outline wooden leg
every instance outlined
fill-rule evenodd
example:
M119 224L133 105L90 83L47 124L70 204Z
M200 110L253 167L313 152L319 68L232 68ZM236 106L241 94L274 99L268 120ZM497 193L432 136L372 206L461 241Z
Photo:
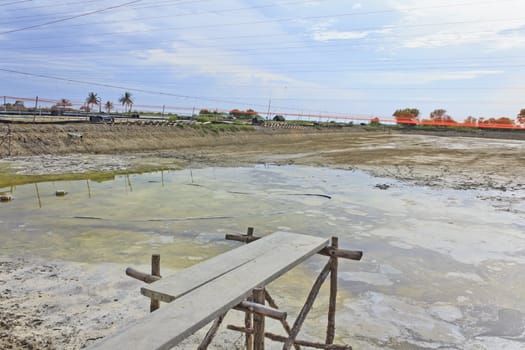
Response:
M330 260L325 266L316 280L308 296L306 301L297 318L293 326L290 334L288 338L283 346L283 350L289 350L293 344L313 304L319 292L320 288L330 272L331 264Z
M264 350L264 341L265 335L264 337L265 327L265 319L264 315L254 313L253 317L254 323L254 350ZM258 288L253 291L254 302L264 305L265 303L265 296L264 289Z
M160 274L160 255L156 254L154 254L153 256L152 254L151 269L151 275L154 276L161 277ZM160 301L156 299L152 298L151 297L150 306L150 312L152 312L156 310L160 307Z
M226 313L217 318L214 322L209 330L201 343L197 349L198 350L206 350L213 339L223 320L226 315Z
M330 258L330 296L329 301L328 320L325 344L333 344L334 339L335 335L335 319L336 311L337 287L338 260L336 256ZM332 237L332 248L338 250L338 237Z
M265 289L265 298L269 305L270 306L275 309L279 309L276 303L269 293L267 289ZM291 329L286 319L281 319L280 321L287 335L289 336L291 332ZM294 344L294 346L295 350L301 350L301 349L300 345L296 344Z
M248 329L252 329L253 327L253 321L252 316L253 318L253 313L251 312L246 312L245 315L245 328ZM245 336L246 350L253 350L253 333L251 333L247 332ZM253 297L249 297L247 301L253 301Z

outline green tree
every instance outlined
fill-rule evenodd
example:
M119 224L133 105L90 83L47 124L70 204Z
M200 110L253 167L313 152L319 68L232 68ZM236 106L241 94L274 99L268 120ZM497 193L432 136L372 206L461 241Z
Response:
M444 109L437 109L430 113L430 120L436 123L456 123L456 122L452 117L445 113L448 112Z
M517 122L520 124L525 124L525 109L521 109L519 114L517 116Z
M419 120L418 119L420 112L418 109L414 108L404 108L406 109L402 109L396 110L393 114L393 115L396 119L397 124L407 125L413 125L417 124Z
M128 108L128 113L130 113L134 102L132 96L133 95L129 92L125 92L119 99L119 102L124 106Z
M477 123L477 119L475 117L471 116L470 116L465 119L464 124L471 125L476 125Z
M54 105L59 108L64 109L68 107L71 107L72 105L71 101L67 99L63 98Z

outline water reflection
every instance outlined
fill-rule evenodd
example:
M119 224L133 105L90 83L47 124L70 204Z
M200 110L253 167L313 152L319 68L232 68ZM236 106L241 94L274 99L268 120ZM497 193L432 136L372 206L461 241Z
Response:
M257 166L244 168L211 168L122 176L103 182L80 181L50 182L16 187L11 190L16 200L0 205L0 255L34 254L45 257L87 262L103 262L144 263L152 253L160 253L165 267L181 268L234 247L237 243L223 241L224 233L242 232L249 226L255 226L257 235L279 230L288 230L326 237L338 235L342 247L362 250L366 253L362 262L341 261L338 325L337 332L339 339L364 349L385 348L405 349L448 348L484 349L505 348L522 348L525 337L525 289L524 218L516 213L495 210L489 202L478 199L476 191L440 191L408 185L392 180L373 178L361 172L329 169L325 168ZM292 317L303 301L315 275L325 260L315 256L306 264L270 286L281 303L290 307ZM306 329L307 335L319 334L326 319L327 291L323 288L320 301L313 312ZM69 192L66 197L55 197L55 191L59 188ZM377 188L378 183L391 185L385 191Z

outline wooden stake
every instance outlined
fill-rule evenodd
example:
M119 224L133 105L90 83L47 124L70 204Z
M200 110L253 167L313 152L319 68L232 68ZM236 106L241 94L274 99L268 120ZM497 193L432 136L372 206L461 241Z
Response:
M261 238L261 237L254 236L254 228L252 227L248 227L246 236L244 235L226 234L225 237L226 240L233 240L245 243L250 243Z
M154 254L153 256L152 254L151 265L151 275L154 276L161 277L160 272L160 255L158 254ZM152 312L156 310L160 307L160 301L157 299L151 298L150 305L150 312Z
M278 309L278 307L276 303L269 293L267 289L265 289L265 298L268 303L272 308L277 309ZM290 335L291 329L286 319L285 319L280 320L280 321L285 331L288 336ZM300 345L296 344L294 344L294 346L295 350L301 350L301 349Z
M298 345L302 345L307 347L330 350L352 350L352 347L348 345L324 344L311 342L312 341L298 340L293 341ZM283 336L274 334L269 332L265 332L265 337L273 341L280 342L284 343L288 338ZM239 327L234 325L228 325L227 328L234 331L250 334L253 333L253 329L247 329L243 327Z
M300 340L295 340L295 343L308 347L321 349L332 350L352 350L352 347L347 345L322 344L308 341ZM266 332L265 337L274 341L280 342L284 342L288 339L287 338L282 336Z
M283 350L289 350L294 343L297 336L312 306L319 292L320 288L322 284L325 280L330 272L331 262L329 261L325 266L316 280L308 296L306 301L297 318L293 326L288 338L283 346Z
M136 270L130 267L128 267L125 272L126 274L127 275L131 277L149 284L154 282L160 280L160 277L144 273Z
M287 313L261 304L247 301L243 301L234 307L235 311L236 310L247 312L251 312L255 313L278 320L285 320L287 316Z
M265 316L257 313L253 314L254 326L254 350L264 350L264 342L265 320ZM264 305L265 303L265 294L263 288L255 288L253 294L254 302Z
M331 247L327 247L322 249L319 253L319 254L331 257L335 257L353 260L361 260L361 259L363 255L362 251L353 251L342 249L335 248Z
M201 343L197 349L198 350L206 350L216 334L218 330L226 315L226 313L217 318L214 322L204 338Z
M253 350L253 313L249 311L245 313L245 328L247 329L251 329L252 331L251 333L247 332L245 336L245 340L246 350ZM254 297L250 297L249 296L248 301L252 301Z
M336 311L337 285L338 261L336 256L330 257L330 295L329 299L328 322L326 334L326 344L333 344L335 333L335 317ZM331 247L336 250L338 249L338 237L332 237L331 243Z
M229 325L228 324L227 329L239 332L244 333L248 335L253 335L254 331L253 328L238 327L238 326L233 325Z

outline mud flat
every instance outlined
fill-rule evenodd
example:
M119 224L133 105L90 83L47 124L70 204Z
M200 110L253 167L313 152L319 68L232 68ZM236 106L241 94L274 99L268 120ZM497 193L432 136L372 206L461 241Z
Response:
M525 141L396 134L363 131L311 133L291 132L248 132L241 135L193 135L199 142L151 152L94 154L77 151L65 154L8 157L0 160L0 166L15 177L66 173L89 174L96 170L131 171L145 165L179 170L169 176L158 174L116 179L112 182L92 183L89 202L80 181L63 182L70 194L60 200L51 195L42 198L43 208L38 208L32 185L15 185L15 200L1 208L0 224L3 233L0 266L0 312L0 349L78 349L147 314L148 301L139 294L140 283L123 275L125 267L154 248L167 252L190 251L184 242L216 249L208 256L232 247L219 244L224 233L252 224L264 233L278 230L305 230L312 234L339 234L342 241L365 251L365 260L357 265L342 265L338 340L366 349L398 349L413 348L522 349L525 341L525 305L521 297L525 291L525 258L523 254L525 222ZM319 269L319 261L315 261L275 290L292 309L297 306L312 281L308 272ZM216 349L233 349L241 347L242 339L224 330L214 345ZM315 337L315 327L324 322L324 313L313 312L307 336ZM220 221L183 221L183 217L203 217L211 215L231 218ZM55 183L41 183L39 192L52 194ZM98 221L80 221L72 217L84 215L100 217ZM302 193L330 194L332 198L296 196ZM204 257L185 253L186 265ZM196 337L179 348L195 348ZM119 252L118 261L108 262L113 251ZM166 268L179 268L184 264L179 260ZM115 251L128 239L135 243ZM135 220L126 226L125 212ZM360 173L361 169L377 177L370 178ZM187 186L192 181L201 186ZM169 193L164 184L176 192Z

